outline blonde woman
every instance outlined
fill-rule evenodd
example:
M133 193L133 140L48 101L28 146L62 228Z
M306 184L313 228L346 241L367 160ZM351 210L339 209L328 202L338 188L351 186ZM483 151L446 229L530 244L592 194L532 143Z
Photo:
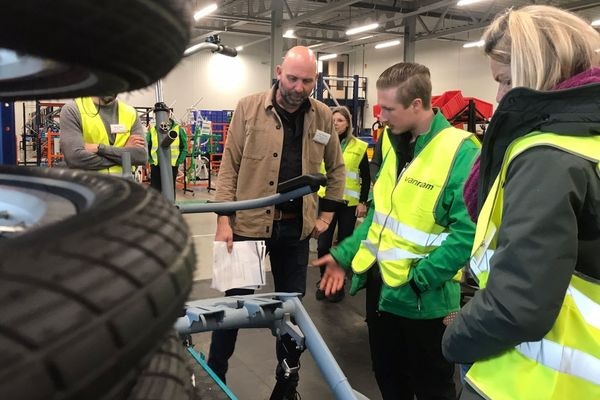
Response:
M444 354L449 361L474 364L469 370L461 399L600 399L600 259L597 252L600 245L600 69L600 34L585 21L571 13L550 6L529 6L499 15L484 34L485 52L489 57L492 74L498 85L498 108L484 137L478 186L478 222L470 266L481 288L447 328L442 343Z

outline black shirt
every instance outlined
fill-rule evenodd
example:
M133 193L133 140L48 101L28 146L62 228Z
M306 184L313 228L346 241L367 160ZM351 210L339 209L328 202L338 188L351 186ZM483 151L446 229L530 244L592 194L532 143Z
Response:
M272 101L275 110L282 122L283 126L283 145L280 165L278 177L278 184L298 176L302 175L302 140L304 124L304 117L306 113L310 108L310 103L308 99L294 112L290 113L278 105L276 101L276 92L275 90ZM302 212L302 199L300 198L277 206L276 208L286 211Z
M414 157L414 153L416 141L411 142L412 136L410 132L406 132L401 134L393 134L390 132L388 136L392 147L396 151L397 165L397 175L399 175L407 164L411 162ZM382 153L382 138L385 133L384 133L378 138L370 165L372 182L374 182L376 177L383 162L384 155Z

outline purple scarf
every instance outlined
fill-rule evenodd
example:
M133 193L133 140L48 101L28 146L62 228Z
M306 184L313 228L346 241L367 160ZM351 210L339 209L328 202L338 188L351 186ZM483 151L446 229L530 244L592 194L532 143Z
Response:
M473 222L477 222L478 212L477 206L478 202L478 184L480 169L480 158L478 158L473 165L470 173L465 183L463 191L463 196L468 213ZM593 67L593 68L573 76L558 84L553 90L567 89L600 82L600 67Z

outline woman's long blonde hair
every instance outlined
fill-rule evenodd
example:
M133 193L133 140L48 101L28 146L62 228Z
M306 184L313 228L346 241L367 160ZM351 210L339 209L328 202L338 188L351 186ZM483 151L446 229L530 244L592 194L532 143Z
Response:
M512 87L522 86L538 90L549 90L566 79L600 64L600 34L586 21L572 13L550 6L534 5L516 9L510 9L496 18L483 35L485 53L493 59L501 63L511 65Z

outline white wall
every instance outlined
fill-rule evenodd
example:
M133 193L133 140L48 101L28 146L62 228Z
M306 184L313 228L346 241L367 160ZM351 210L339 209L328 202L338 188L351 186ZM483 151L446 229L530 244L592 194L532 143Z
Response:
M203 109L234 109L239 99L246 95L268 89L270 85L270 70L268 48L268 42L263 42L250 47L240 53L234 58L208 52L201 52L185 58L162 80L163 101L174 108L176 118L183 118L188 108ZM147 88L133 92L120 94L119 98L133 106L143 106L152 107L155 102L155 84Z
M252 93L264 90L270 87L270 71L269 40L246 48L237 57L233 58L207 52L200 52L184 59L180 63L162 82L164 101L175 109L175 116L181 119L185 118L187 109L191 107L198 109L234 109L239 98ZM464 49L459 42L433 40L416 42L416 61L429 67L432 74L433 94L440 94L447 90L462 90L464 96L476 97L489 102L495 106L496 85L490 74L487 59L479 48ZM372 114L372 107L376 102L376 94L375 83L380 73L393 64L402 61L403 55L402 45L385 49L375 50L373 44L360 47L350 54L349 75L367 76L368 86L363 128L369 128L374 121ZM131 105L152 107L155 102L154 84L147 88L133 92L120 94L120 98ZM255 39L223 36L223 43L238 45ZM22 133L21 104L16 104L17 132Z
M475 97L491 103L496 107L495 98L497 85L493 80L490 73L487 59L480 48L463 49L462 43L437 40L416 42L415 61L425 65L430 69L432 77L433 94L438 95L448 90L461 90L465 97ZM398 62L403 61L403 45L376 50L373 45L366 45L353 53L354 67L350 74L356 74L367 77L368 86L367 101L368 105L365 109L365 128L369 127L375 120L372 116L372 107L376 102L376 93L375 84L378 77L386 68Z

